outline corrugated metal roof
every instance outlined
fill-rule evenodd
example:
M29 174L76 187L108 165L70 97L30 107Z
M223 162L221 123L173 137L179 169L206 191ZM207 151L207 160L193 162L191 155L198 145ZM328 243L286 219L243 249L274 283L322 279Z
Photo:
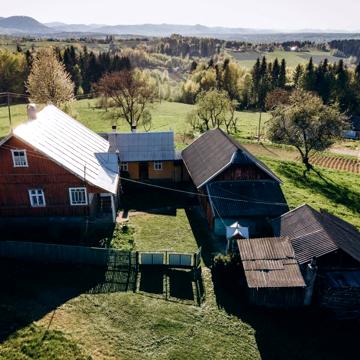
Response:
M89 183L106 191L116 194L118 183L118 165L116 155L108 154L109 143L104 139L69 116L54 106L50 104L37 114L37 119L25 122L14 129L13 135L31 146L71 172Z
M235 181L220 181L207 184L207 190L211 204L216 209L214 213L215 217L231 218L243 216L258 216L274 218L288 211L288 207L279 183L271 180L239 180Z
M351 256L360 261L360 233L354 226L337 217L323 211L320 213L306 204L286 213L271 222L276 236L289 236L294 249L296 257L300 264L307 263L314 257L319 257L335 251L340 248Z
M171 132L147 132L139 133L141 132L131 133L111 133L107 134L110 144L110 151L112 152L119 151L120 159L125 162L138 161L157 161L176 160L177 158L175 150L174 137L174 133L170 131Z
M298 264L295 258L294 251L287 237L269 238L245 239L241 239L237 241L240 255L244 270L247 283L249 288L267 288L290 287L304 287L305 283Z
M250 153L237 142L228 135L224 133L221 129L212 129L203 134L185 149L182 152L183 159L189 173L195 185L199 188L206 184L210 180L220 173L233 163L242 164L253 164L260 168L274 180L281 183L281 181L268 167Z

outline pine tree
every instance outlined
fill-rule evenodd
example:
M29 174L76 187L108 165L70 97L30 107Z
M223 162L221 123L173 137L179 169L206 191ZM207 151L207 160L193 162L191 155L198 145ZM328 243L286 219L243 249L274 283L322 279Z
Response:
M315 74L313 61L312 57L311 57L309 62L306 67L304 76L303 77L303 89L307 91L314 91L315 89Z
M302 81L303 73L304 72L303 68L301 64L298 64L296 68L295 69L293 76L293 82L295 87L298 88L300 87Z
M286 84L286 63L285 59L282 59L281 63L279 76L278 83L278 87L281 88L285 88Z
M271 84L273 89L278 88L279 86L279 82L280 68L279 63L277 57L274 61L271 71Z

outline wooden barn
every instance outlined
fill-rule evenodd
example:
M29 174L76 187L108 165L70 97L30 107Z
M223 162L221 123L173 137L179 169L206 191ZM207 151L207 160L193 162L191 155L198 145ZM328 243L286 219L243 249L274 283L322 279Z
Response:
M220 129L215 129L207 132L202 135L182 151L182 157L191 179L200 194L200 200L206 214L210 228L218 235L225 235L227 227L236 221L250 227L250 237L261 237L269 235L264 227L267 218L275 218L289 210L280 186L281 180L264 164L251 154L230 136L225 133Z
M360 316L360 233L354 226L339 218L324 211L319 212L308 205L303 205L272 221L275 236L288 236L295 252L295 257L299 264L307 285L305 304L316 303L325 308L336 310L340 317Z
M302 275L291 244L288 238L284 237L266 238L242 239L237 240L249 303L257 306L274 307L303 307L304 297L305 282Z
M29 218L33 220L37 218L59 218L63 219L72 218L108 218L110 222L115 221L117 205L117 198L119 182L117 156L108 153L109 143L101 137L84 126L54 106L49 105L39 112L30 107L29 114L29 120L15 128L9 135L0 142L0 215L3 221L8 218Z
M147 181L161 181L180 182L188 179L187 174L180 156L175 150L174 135L173 131L161 132L138 132L122 133L116 132L116 127L112 133L102 134L110 143L110 152L119 156L120 160L120 171L123 176L136 180Z

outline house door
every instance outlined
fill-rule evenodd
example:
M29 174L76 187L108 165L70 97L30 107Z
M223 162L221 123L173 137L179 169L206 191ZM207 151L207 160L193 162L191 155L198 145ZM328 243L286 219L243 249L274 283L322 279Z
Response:
M110 196L107 194L103 195L102 193L100 196L100 203L99 210L101 214L112 214L112 207L111 196Z
M139 165L139 171L140 179L144 179L145 180L149 178L148 167L148 163L146 162L140 162Z

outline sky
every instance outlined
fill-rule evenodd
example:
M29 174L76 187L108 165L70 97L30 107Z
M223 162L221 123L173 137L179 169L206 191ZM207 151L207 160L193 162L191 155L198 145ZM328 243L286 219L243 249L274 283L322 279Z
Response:
M0 16L24 15L31 16L42 22L51 22L56 21L68 23L91 23L112 25L121 24L165 23L178 24L200 24L210 26L219 26L247 28L296 30L301 29L334 29L350 31L360 30L360 0L241 0L148 0L49 0L1 0Z

